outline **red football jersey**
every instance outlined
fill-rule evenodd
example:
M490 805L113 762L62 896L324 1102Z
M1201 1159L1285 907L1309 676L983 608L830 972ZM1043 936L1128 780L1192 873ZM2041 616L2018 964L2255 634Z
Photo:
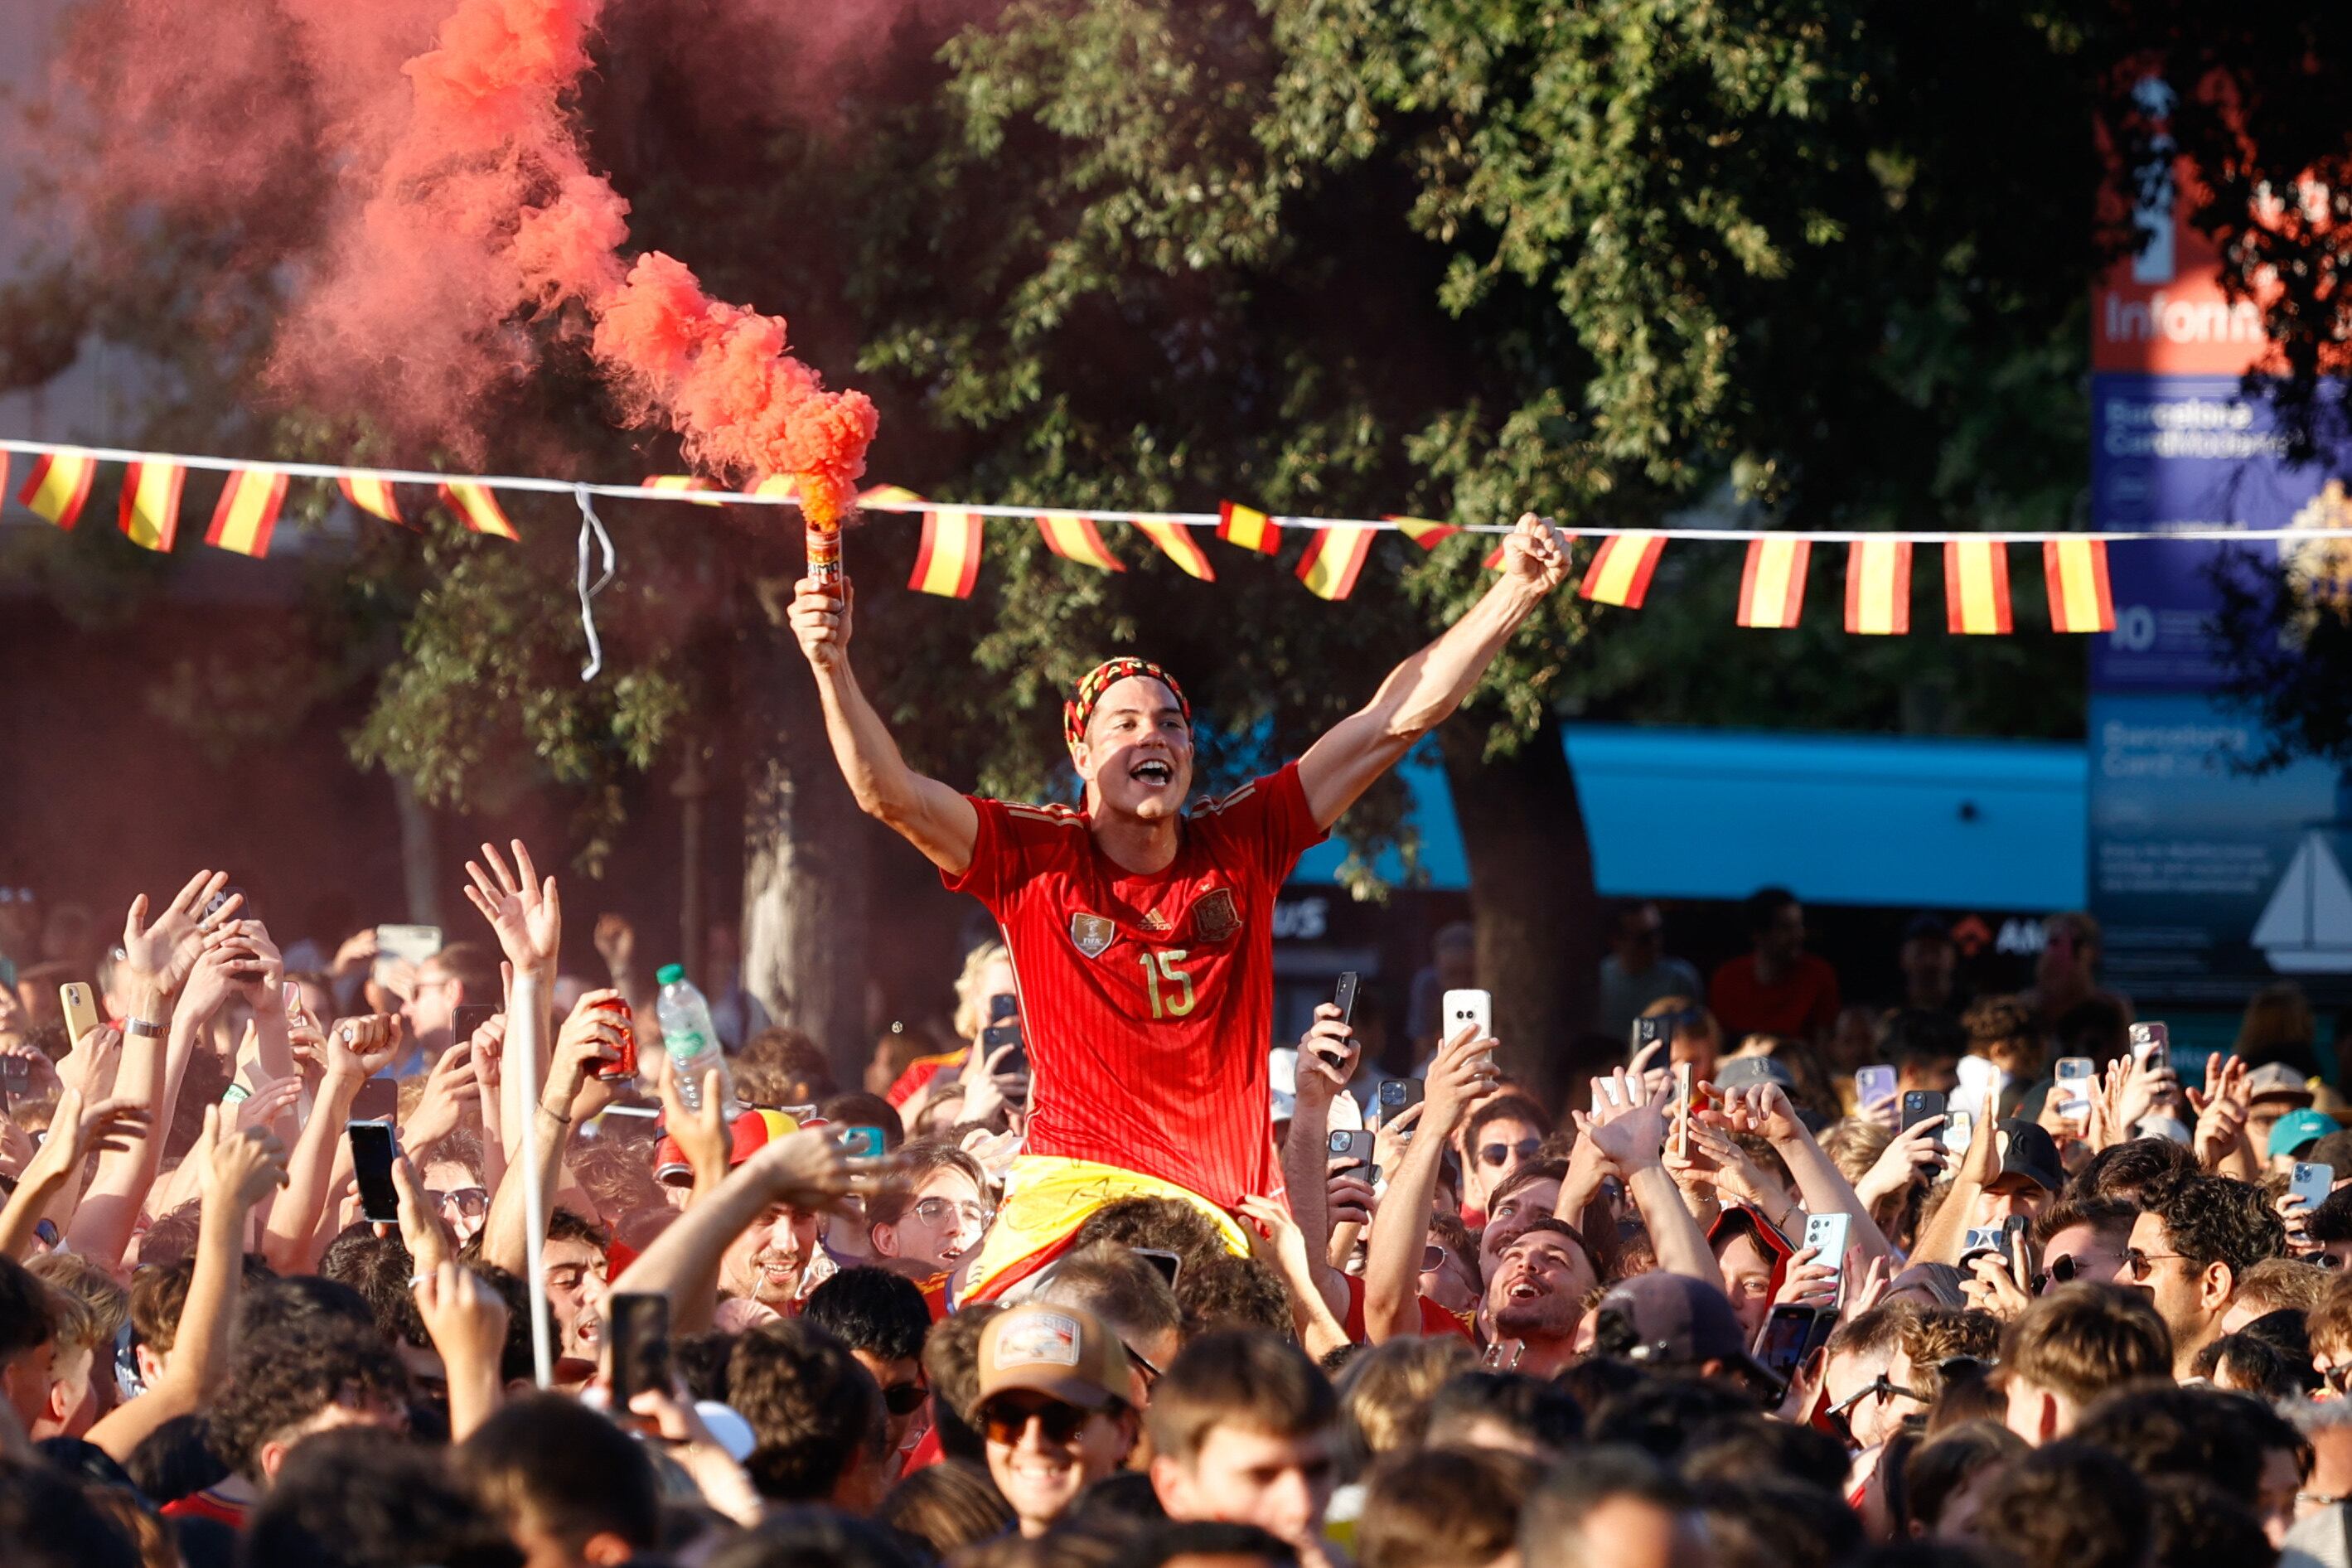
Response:
M1275 897L1299 856L1326 835L1312 818L1295 763L1188 813L1174 861L1156 876L1129 875L1097 851L1083 812L973 797L981 825L971 867L945 885L980 899L1002 926L1017 979L1032 1073L1027 1152L1100 1162L1171 1181L1231 1209L1245 1194L1281 1195L1281 1174L1271 1140L1268 1071L1272 1005L1272 931Z

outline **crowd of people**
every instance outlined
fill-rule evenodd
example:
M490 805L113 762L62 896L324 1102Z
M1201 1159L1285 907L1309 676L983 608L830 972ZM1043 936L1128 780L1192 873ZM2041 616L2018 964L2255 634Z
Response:
M1080 681L1065 718L1083 810L965 797L909 772L846 672L847 603L807 584L793 611L853 789L999 921L955 977L957 1043L845 1086L810 1039L734 1004L724 1058L665 1014L624 922L597 922L604 984L562 973L563 891L519 842L467 863L473 937L404 956L397 927L288 952L218 870L129 907L118 941L59 989L40 933L0 909L0 942L19 983L0 1024L0 1563L108 1568L686 1565L1008 1568L1785 1568L1789 1564L2100 1568L2346 1563L2352 1458L2352 1144L2302 1063L2216 1053L2183 1079L2160 1034L2093 984L2087 923L2053 921L2063 950L2032 993L1956 1001L1920 929L1906 935L1906 1005L1853 1019L1785 894L1755 901L1755 952L1700 978L1658 953L1652 910L1627 910L1612 957L1625 1048L1559 1105L1501 1075L1482 1021L1443 1016L1413 1065L1370 1064L1339 1001L1270 1052L1270 901L1292 859L1463 696L1564 561L1529 519L1490 597L1297 762L1218 801L1191 801L1191 710L1167 671L1118 659Z

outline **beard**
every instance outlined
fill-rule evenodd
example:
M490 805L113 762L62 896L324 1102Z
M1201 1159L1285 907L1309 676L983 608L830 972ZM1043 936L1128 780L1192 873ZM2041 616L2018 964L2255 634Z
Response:
M753 1299L769 1307L780 1308L792 1300L799 1286L804 1260L798 1247L786 1249L762 1247L752 1255L750 1267L750 1292ZM770 1274L771 1269L780 1270L786 1277L780 1280Z
M1499 1338L1531 1340L1565 1339L1573 1333L1578 1315L1572 1301L1564 1296L1554 1294L1504 1302L1492 1312L1495 1331Z

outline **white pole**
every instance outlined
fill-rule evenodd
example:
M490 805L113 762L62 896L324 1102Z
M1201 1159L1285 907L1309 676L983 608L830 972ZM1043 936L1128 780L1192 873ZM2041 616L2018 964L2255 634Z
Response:
M543 1267L545 1231L536 1120L540 1108L539 1053L546 1016L536 974L518 975L510 999L508 1064L514 1076L524 1129L520 1144L526 1218L526 1269L535 1382L544 1390L552 1385L552 1348L550 1338L550 1313Z

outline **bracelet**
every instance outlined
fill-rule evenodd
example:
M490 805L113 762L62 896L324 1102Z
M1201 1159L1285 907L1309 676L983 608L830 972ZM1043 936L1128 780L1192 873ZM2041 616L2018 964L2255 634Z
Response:
M555 1121L560 1124L569 1126L572 1118L568 1114L559 1112L548 1107L542 1101L538 1107L540 1113Z
M134 1016L125 1020L123 1030L126 1037L156 1037L163 1034L162 1026L146 1018Z

